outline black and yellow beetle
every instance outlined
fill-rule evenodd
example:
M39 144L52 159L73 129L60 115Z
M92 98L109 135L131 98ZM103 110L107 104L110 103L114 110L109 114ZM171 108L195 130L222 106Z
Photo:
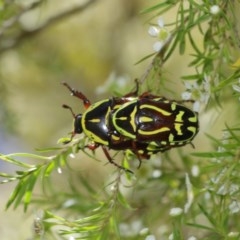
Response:
M115 97L107 99L91 104L87 97L82 93L71 88L67 83L63 83L70 91L72 95L82 100L86 110L83 114L75 115L70 106L63 105L64 108L69 108L74 117L74 129L69 143L76 134L84 133L88 137L91 142L87 147L92 150L96 149L97 147L101 146L106 156L111 163L121 168L123 168L114 162L109 154L108 149L119 150L130 150L137 156L139 160L144 159L148 159L151 155L159 152L163 152L172 148L182 146L190 143L196 135L199 129L198 122L198 115L194 112L178 102L169 100L165 98L153 95L147 92L137 96L138 86L136 91L120 97Z

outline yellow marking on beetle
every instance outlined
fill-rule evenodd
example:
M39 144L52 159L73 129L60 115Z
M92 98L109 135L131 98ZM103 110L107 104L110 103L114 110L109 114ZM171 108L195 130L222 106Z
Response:
M188 118L189 121L192 122L197 122L197 116L196 115L193 117Z
M168 139L171 145L171 142L175 141L174 140L174 135L172 134L170 134L168 138Z
M130 115L130 123L133 129L133 132L136 132L136 127L135 118L137 110L137 107L135 106L131 114Z
M124 136L128 137L132 139L135 139L136 137L136 135L130 133L121 128L118 128L118 132Z
M113 108L114 109L112 110L117 109L121 106L120 104L116 104Z
M144 117L140 117L139 120L141 123L152 122L153 122L153 119L149 117L143 116Z
M117 141L121 138L120 137L113 134L114 135L111 135L112 140Z
M152 141L148 143L150 144L148 145L152 145L159 146L159 145L156 141Z
M87 133L86 135L93 141L107 146L108 145L109 145L108 141L105 141L96 135L89 131L88 135Z
M177 104L173 103L171 105L171 109L173 112L176 108L176 105Z
M147 108L152 109L158 112L159 112L165 116L169 116L173 113L164 110L160 108L146 104L144 104L140 106L140 110L141 109Z
M105 125L107 126L109 122L109 116L111 111L111 107L109 106L107 111L105 115Z
M190 127L192 126L186 128L194 134L197 132L196 129L197 131L196 127Z
M121 116L121 111L125 109L129 106L136 103L139 100L136 98L132 98L135 99L130 102L125 103L119 107L113 115L112 118L113 124L118 132L122 134L124 136L128 137L135 140L136 136L135 134L130 134L132 133L128 131L123 128L120 127L121 123L120 121L127 121L127 125L128 124L130 123L132 127L134 132L136 131L135 117L137 110L136 108L133 109L130 115L129 114L126 116L121 117L117 117L119 113Z
M89 131L88 130L88 134L86 134L92 141L105 145L109 145L108 141L105 141L98 136Z
M170 128L166 127L162 127L164 128L156 129L158 130L148 131L138 130L138 133L144 135L153 135L163 132L170 131Z
M152 145L148 145L147 148L148 151L153 151L157 149L157 146Z
M183 119L182 118L184 114L184 111L179 111L179 112L176 117L175 120L177 122L183 122Z
M152 151L158 149L159 149L159 144L157 142L153 141L149 142L149 143L147 147L147 150Z
M94 123L98 123L102 120L100 119L92 119L88 121Z
M115 119L123 121L127 120L127 117L120 117Z
M183 135L181 128L181 126L184 124L178 123L174 123L175 130L177 131L177 135Z

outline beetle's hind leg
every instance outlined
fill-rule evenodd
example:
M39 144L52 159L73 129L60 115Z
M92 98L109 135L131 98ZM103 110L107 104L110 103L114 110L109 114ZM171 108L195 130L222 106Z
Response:
M114 165L120 169L121 169L132 174L134 173L130 170L128 169L127 169L113 161L113 160L109 153L107 148L105 148L107 147L103 145L101 146L104 153L110 163Z
M126 95L123 96L126 97L138 96L139 90L139 83L138 79L135 79L136 90L135 88L135 90L131 92L126 94Z
M82 100L85 108L87 109L91 104L90 100L86 97L83 93L76 90L71 87L70 86L70 85L65 82L61 83L66 87L67 87L69 91L70 91L72 95Z

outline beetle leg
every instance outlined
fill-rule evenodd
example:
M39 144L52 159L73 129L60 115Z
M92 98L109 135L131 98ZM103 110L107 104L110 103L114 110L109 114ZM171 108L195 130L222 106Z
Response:
M136 88L134 91L127 94L122 97L125 97L138 96L139 88L139 82L136 78L135 80Z
M69 85L65 82L61 83L66 87L67 87L69 91L70 91L72 95L82 100L85 108L87 109L91 104L90 100L81 92L78 91L70 87L70 85Z
M99 144L95 143L91 143L93 144L89 144L84 147L86 147L91 150L93 151L99 147Z
M103 145L101 146L104 153L110 163L123 170L133 174L133 172L131 170L127 169L120 165L114 162L107 149L106 146Z
M140 169L142 162L142 161L139 154L137 152L137 157L139 162L138 167L138 169Z
M195 149L195 147L193 143L191 142L189 143L192 147L193 148Z
M105 145L101 145L103 151L109 162L115 166L121 169L123 169L123 170L133 174L133 172L132 171L121 166L114 162L109 153ZM100 146L98 145L100 144L94 143L93 144L89 144L85 146L87 148L93 151Z

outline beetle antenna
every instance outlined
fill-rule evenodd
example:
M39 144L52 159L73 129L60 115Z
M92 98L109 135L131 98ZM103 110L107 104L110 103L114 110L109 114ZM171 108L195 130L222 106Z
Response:
M68 89L74 96L74 91L75 93L74 89L69 86L66 82L62 82L63 85L68 88Z
M76 118L76 116L71 107L65 104L63 104L62 107L66 109L69 109L73 117Z

